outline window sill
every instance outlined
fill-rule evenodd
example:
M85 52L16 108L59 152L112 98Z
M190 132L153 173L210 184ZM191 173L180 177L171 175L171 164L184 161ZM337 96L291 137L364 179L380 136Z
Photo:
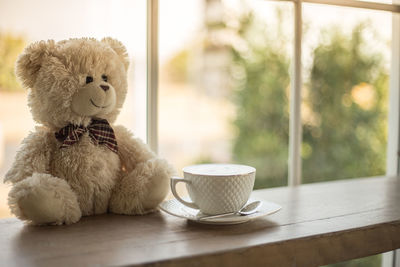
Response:
M100 265L138 265L157 264L157 266L189 266L194 263L200 266L317 266L367 256L400 248L400 179L377 177L304 185L293 188L288 187L260 190L255 191L253 196L278 203L283 206L282 210L273 215L240 225L224 226L202 225L188 222L161 212L145 216L129 216L107 215L84 217L79 223L69 226L30 227L15 219L0 219L0 257L4 266L43 265L47 266Z

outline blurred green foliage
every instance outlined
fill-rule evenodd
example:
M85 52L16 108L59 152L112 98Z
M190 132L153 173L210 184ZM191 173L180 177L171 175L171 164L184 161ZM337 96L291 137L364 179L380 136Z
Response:
M389 77L383 63L382 55L369 50L363 34L367 29L365 24L360 24L352 30L351 36L344 35L340 30L333 28L323 33L323 37L326 41L319 44L314 50L313 55L314 59L312 65L310 78L306 87L307 95L305 103L310 111L308 122L303 123L303 146L309 147L308 155L303 155L303 183L345 178L381 175L385 173L387 115L386 110Z
M263 28L258 26L263 24L257 20L254 14L250 13L240 18L240 25L237 29L237 34L244 41L241 46L230 46L233 63L231 71L234 87L234 99L237 109L237 116L234 122L237 134L233 142L233 155L235 161L253 166L257 169L256 189L274 186L282 186L287 184L288 135L289 127L288 99L287 92L290 83L289 70L289 58L282 46L277 40L271 40L261 32ZM264 37L261 42L260 37Z
M352 30L350 37L335 27L323 30L321 41L314 49L309 79L305 84L302 108L303 115L302 174L304 183L384 174L385 170L387 92L389 79L381 54L370 51L363 34L367 29L367 24L361 23ZM232 72L235 88L234 94L237 107L237 117L234 123L237 133L236 137L233 141L233 156L235 161L251 165L257 168L256 188L260 188L287 185L288 133L289 120L288 116L289 59L283 44L276 45L279 40L265 38L263 42L253 36L268 35L268 31L260 26L261 22L251 13L242 18L237 33L246 45L246 49L231 47L233 63Z
M23 89L17 81L14 71L15 62L18 56L22 51L26 44L24 37L14 35L9 33L0 33L0 91L18 91Z

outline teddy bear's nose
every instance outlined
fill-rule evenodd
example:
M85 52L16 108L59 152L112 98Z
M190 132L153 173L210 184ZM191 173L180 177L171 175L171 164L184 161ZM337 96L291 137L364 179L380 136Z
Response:
M109 90L109 86L105 85L100 85L101 88L105 91Z

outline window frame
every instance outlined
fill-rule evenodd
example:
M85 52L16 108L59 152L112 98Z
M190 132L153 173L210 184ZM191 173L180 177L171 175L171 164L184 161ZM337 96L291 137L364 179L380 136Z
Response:
M146 77L147 83L146 89L147 93L146 108L147 111L146 116L146 135L147 143L152 150L156 153L158 152L158 22L159 16L158 9L159 5L158 0L147 0L147 48L147 73Z
M301 184L301 151L302 135L301 112L302 90L302 61L301 57L302 51L302 7L303 3L310 3L326 5L349 7L391 12L393 17L392 22L392 56L389 95L388 130L387 156L386 159L386 176L398 176L400 173L400 163L399 159L400 151L400 98L400 0L393 0L392 4L379 3L354 0L264 0L267 1L284 1L293 2L294 6L294 32L293 59L291 81L290 96L289 143L288 180L288 186L296 186ZM158 78L159 74L158 57L158 40L159 0L147 0L147 82L146 121L147 143L153 151L158 152ZM386 267L391 266L396 267L400 267L400 250L384 254L382 265Z

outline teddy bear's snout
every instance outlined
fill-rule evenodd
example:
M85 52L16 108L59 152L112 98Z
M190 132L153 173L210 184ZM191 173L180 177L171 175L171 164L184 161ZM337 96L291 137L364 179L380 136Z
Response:
M101 85L99 86L103 89L102 90L106 91L109 90L110 87L107 85Z
M72 98L71 107L75 114L83 116L101 116L106 115L111 112L114 108L116 103L116 94L115 90L113 86L107 83L103 82L92 82L78 89Z

